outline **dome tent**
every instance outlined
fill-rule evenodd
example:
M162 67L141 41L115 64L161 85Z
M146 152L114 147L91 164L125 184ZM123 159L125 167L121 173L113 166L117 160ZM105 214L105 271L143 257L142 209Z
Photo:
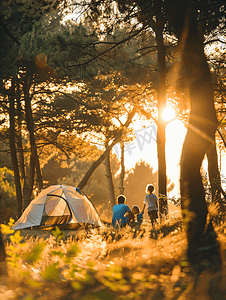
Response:
M12 227L13 230L18 230L26 228L34 227L42 229L49 229L55 226L63 225L63 229L74 229L79 228L81 224L91 224L97 226L101 226L102 224L100 217L94 206L88 198L83 193L82 195L78 188L72 186L62 185L53 185L42 190L38 196L29 204L21 216Z

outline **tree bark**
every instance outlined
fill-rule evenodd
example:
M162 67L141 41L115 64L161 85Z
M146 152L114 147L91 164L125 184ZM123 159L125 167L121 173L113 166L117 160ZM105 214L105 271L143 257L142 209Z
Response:
M16 139L15 118L15 81L16 80L12 79L12 85L10 89L9 100L9 111L10 127L9 132L10 130L9 144L10 142L10 151L12 163L14 174L14 180L16 189L17 207L17 211L18 217L22 214L23 208L23 200L20 181L20 176L18 163L16 145Z
M159 210L160 214L166 215L168 211L167 196L167 183L166 168L165 145L165 134L166 124L162 118L163 111L166 107L166 98L165 96L166 86L165 87L166 76L165 49L163 41L163 32L162 34L163 26L164 22L161 27L156 29L156 36L158 52L158 83L157 88L158 110L158 115L157 138L157 142L158 164L158 179L159 201Z
M32 155L32 154L31 152L30 159L30 160L28 168L28 196L31 200L32 197L32 195L34 184L35 172L35 168L34 159Z
M23 211L30 202L29 191L27 174L26 173L24 155L24 151L23 147L21 131L22 131L22 120L21 101L21 94L19 84L17 79L16 82L16 86L17 92L16 90L17 112L18 120L17 125L18 129L17 140L18 156L19 168L21 176L21 179L23 183L23 194L24 203Z
M124 153L124 143L122 140L120 144L121 148L121 159L120 157L121 170L119 184L119 192L122 196L124 193L124 184L125 172L125 168Z
M108 186L109 194L110 203L112 207L116 204L115 199L115 194L113 180L111 168L110 161L110 151L108 151L104 163L105 163L106 173L107 182ZM105 146L105 147L107 151L108 145L108 143L107 142Z
M34 132L34 127L32 111L31 106L31 98L29 94L30 86L29 82L29 78L28 74L25 78L23 85L24 91L25 108L26 112L26 118L27 128L29 132L30 137L31 157L30 159L33 160L33 161L36 171L38 182L39 191L41 191L43 187L43 181L40 166L37 150L37 149ZM32 182L32 181L33 180L29 181Z
M182 208L186 228L188 243L188 247L187 254L190 261L200 272L202 268L212 267L212 269L218 268L221 262L219 247L211 220L207 225L207 215L208 211L205 199L205 194L200 171L201 166L204 156L213 145L215 138L215 133L217 126L217 120L214 106L213 91L213 87L210 72L204 52L203 37L200 37L198 28L196 10L193 10L192 1L179 0L175 2L170 0L171 12L171 21L175 32L179 39L179 49L181 57L182 66L186 72L186 76L190 93L190 115L188 129L183 146L181 160L180 188L181 192Z

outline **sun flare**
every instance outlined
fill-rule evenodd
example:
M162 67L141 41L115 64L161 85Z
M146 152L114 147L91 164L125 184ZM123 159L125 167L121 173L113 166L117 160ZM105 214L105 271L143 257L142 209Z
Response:
M176 115L175 110L171 107L167 107L163 110L162 117L163 119L168 122L169 121L173 120L174 119Z

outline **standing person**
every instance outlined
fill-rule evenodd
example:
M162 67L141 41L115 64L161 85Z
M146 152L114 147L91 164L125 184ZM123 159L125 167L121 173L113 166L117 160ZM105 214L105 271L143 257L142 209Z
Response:
M154 193L153 195L154 187L152 184L148 184L146 189L147 195L145 196L144 203L143 212L147 204L148 214L149 215L153 228L158 217L157 210L158 212L158 203L157 205L158 200L156 195Z
M115 227L121 226L125 226L130 220L130 214L132 214L132 213L128 205L124 204L126 200L126 197L123 195L119 195L117 198L117 200L118 204L114 205L113 210L112 225ZM124 215L127 213L127 216Z

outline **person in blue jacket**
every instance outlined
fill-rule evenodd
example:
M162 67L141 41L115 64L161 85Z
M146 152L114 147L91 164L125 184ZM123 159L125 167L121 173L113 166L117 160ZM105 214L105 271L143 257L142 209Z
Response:
M112 224L115 228L119 227L123 227L130 221L132 213L128 205L125 204L126 198L124 195L119 195L117 198L117 200L118 204L114 205L113 209ZM126 214L127 216L124 215Z

